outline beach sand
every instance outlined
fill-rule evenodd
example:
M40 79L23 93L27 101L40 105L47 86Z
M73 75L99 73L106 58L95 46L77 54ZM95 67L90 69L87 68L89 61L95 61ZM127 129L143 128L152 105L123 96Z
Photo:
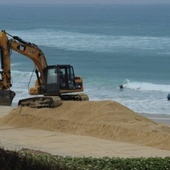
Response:
M68 101L56 108L45 108L39 109L24 107L14 107L0 106L0 146L13 150L19 150L23 148L26 148L38 150L50 153L55 155L70 156L74 156L78 157L83 156L102 157L106 156L111 157L163 157L170 156L170 115L161 115L139 114L116 102L112 101L86 101L80 102Z

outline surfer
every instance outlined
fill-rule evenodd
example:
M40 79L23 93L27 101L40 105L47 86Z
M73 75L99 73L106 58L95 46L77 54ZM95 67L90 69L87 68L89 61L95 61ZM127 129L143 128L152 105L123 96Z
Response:
M121 89L125 88L124 87L122 84L118 87Z

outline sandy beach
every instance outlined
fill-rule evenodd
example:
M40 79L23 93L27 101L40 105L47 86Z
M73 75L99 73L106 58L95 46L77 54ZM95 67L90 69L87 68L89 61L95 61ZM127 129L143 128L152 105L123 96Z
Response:
M106 156L113 157L163 157L170 156L170 115L161 115L139 114L116 102L112 101L95 101L73 102L69 101L63 103L60 107L54 108L45 108L39 109L23 107L14 107L0 106L0 146L13 150L19 150L23 148L26 148L38 150L50 153L55 155L70 156L83 156L102 157Z

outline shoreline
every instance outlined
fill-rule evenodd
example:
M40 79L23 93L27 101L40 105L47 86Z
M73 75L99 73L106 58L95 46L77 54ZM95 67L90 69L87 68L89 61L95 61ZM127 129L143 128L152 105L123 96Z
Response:
M165 124L165 125L169 125L170 127L170 115L166 114L156 114L142 113L138 113L141 115L148 118L149 119L150 119L158 123Z

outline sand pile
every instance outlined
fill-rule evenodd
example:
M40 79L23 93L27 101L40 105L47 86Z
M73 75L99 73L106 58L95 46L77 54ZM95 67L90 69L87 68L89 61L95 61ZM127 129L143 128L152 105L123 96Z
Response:
M170 150L170 127L163 125L157 123L138 114L116 102L110 101L90 101L78 102L69 101L65 102L59 107L51 109L49 108L37 109L24 107L20 107L12 110L9 114L0 119L0 124L7 124L16 127L27 127L46 130L55 131L73 134L81 135L92 136L104 139L132 143L149 146L162 149Z

